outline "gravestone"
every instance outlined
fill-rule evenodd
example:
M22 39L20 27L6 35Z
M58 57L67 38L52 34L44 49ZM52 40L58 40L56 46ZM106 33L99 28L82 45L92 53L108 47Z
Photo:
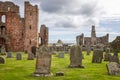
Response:
M80 68L84 68L84 66L82 66L82 58L83 60L82 50L80 46L72 46L70 50L70 63L69 67L73 68L77 67Z
M107 70L109 75L113 75L120 76L120 65L118 63L114 62L109 62L111 63L106 64Z
M56 72L56 76L64 76L64 72Z
M94 50L92 59L92 63L101 63L103 58L103 51L101 50Z
M50 70L51 64L51 54L49 52L49 48L48 47L43 45L44 46L40 46L38 50L38 53L36 61L36 70L33 75L36 76L51 76Z
M119 63L119 58L115 53L114 55L110 57L110 62L115 62Z
M36 56L36 46L32 46L31 48L31 52L35 55L33 56Z
M21 53L17 53L16 56L16 60L22 60L22 54Z
M7 54L7 58L12 58L12 52L8 52Z
M87 45L87 48L86 52L87 50L87 55L90 55L91 50L89 45L88 47Z
M1 55L6 55L6 51L4 46L2 46L1 49Z
M34 60L34 54L30 53L28 53L28 60Z
M64 53L59 53L58 56L60 58L64 58Z
M96 45L94 49L93 55L92 58L92 63L101 63L103 58L103 50L101 46L97 45Z
M2 57L0 57L0 64L4 64L5 63L5 59Z
M104 61L110 61L111 56L110 51L110 50L111 49L107 48L105 53L104 56Z

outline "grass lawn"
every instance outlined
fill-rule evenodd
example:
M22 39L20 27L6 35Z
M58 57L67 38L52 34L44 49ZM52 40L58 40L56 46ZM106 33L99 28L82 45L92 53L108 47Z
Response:
M55 76L55 73L60 71L64 72L65 76L55 77L57 76L47 77L33 77L32 75L35 70L35 68L36 60L27 60L27 54L24 54L23 52L23 59L21 60L16 60L15 55L17 53L14 53L13 58L4 58L6 59L6 63L4 64L0 64L0 80L120 80L120 77L118 76L113 76L107 75L106 63L107 63L109 62L104 62L104 61L100 64L95 63L91 63L92 57L92 52L90 56L86 55L86 52L83 52L84 54L83 65L85 67L84 69L78 68L68 68L70 62L69 59L69 54L65 54L65 58L59 58L55 55L52 55L52 60L51 71Z

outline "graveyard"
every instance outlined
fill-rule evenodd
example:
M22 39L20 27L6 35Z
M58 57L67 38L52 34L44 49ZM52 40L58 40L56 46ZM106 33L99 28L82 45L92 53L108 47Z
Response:
M106 65L108 62L102 60L102 63L92 63L92 56L93 52L90 53L90 55L87 55L86 51L83 51L84 57L82 64L85 67L83 68L70 68L68 67L70 63L70 59L68 58L70 58L69 53L66 53L64 57L65 58L60 58L58 57L58 53L55 54L57 55L52 55L51 69L50 69L52 74L54 75L47 77L34 77L33 74L35 71L35 69L36 59L32 60L28 60L27 58L27 54L23 53L21 53L22 55L22 60L16 60L16 53L13 53L12 58L7 58L6 56L2 56L5 58L5 64L0 64L0 80L15 80L13 79L22 80L119 80L119 76L116 76L108 75L106 67ZM55 76L56 71L57 72L64 72L64 76ZM119 55L120 57L120 54Z
M53 12L48 12L46 15L46 10L49 9L54 12L54 6L57 6L58 2L54 1L50 0L41 0L39 3L39 0L21 0L20 4L14 0L6 1L8 0L2 1L0 1L0 57L0 80L119 80L120 78L120 37L118 32L112 31L112 28L108 29L104 23L104 25L98 25L98 21L100 24L101 18L105 18L101 15L100 21L95 18L92 13L86 10L94 11L94 9L95 5L91 6L92 5L85 4L88 2L83 2L85 5L81 4L81 8L75 8L76 2L72 4L67 0L64 4L60 0L60 5L62 4L64 5L69 4L66 6L62 6L65 10L62 11L62 14L65 19L60 19L59 9L56 8L55 14L50 17L50 13L55 13ZM88 30L91 25L91 36L89 36ZM73 13L77 15L80 9L79 16L72 17ZM87 20L77 20L77 19L82 17ZM68 9L71 5L74 10ZM73 12L71 16L66 14ZM78 24L82 21L84 24ZM105 33L107 35L100 36ZM52 9L49 8L52 4ZM39 18L39 11L41 16ZM61 20L57 22L58 18ZM51 4L48 1L52 1ZM43 19L40 22L39 19ZM108 23L107 26L111 26ZM88 15L90 13L91 17ZM107 28L102 28L105 26ZM58 9L58 13L56 12ZM50 19L54 19L53 21ZM66 20L70 20L70 22ZM54 41L59 40L56 42ZM58 15L56 15L59 14L59 18ZM80 32L86 32L85 33Z

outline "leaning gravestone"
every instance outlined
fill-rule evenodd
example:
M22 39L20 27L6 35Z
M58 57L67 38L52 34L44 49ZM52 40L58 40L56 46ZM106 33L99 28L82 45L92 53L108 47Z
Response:
M12 52L8 52L7 54L7 58L12 58Z
M64 58L64 53L59 53L58 56L60 58Z
M110 53L110 49L108 48L107 47L104 57L104 61L110 61L111 55Z
M22 54L21 53L17 53L16 56L16 60L22 60Z
M113 75L120 76L120 65L118 63L114 62L109 62L111 63L106 64L107 70L109 75Z
M77 67L80 68L84 68L84 66L82 66L82 58L83 60L82 50L80 46L72 46L70 50L70 63L69 67L73 68Z
M101 63L103 58L103 50L101 46L97 45L96 45L94 49L93 55L92 58L92 63Z
M86 51L87 51L87 55L90 55L91 50L89 45L88 44Z
M38 53L36 61L36 70L33 75L36 76L51 76L50 70L51 64L51 54L49 52L49 48L46 46L40 46L38 50Z
M5 59L2 57L0 57L0 64L4 64L5 63Z
M34 60L34 54L30 53L28 53L28 60Z

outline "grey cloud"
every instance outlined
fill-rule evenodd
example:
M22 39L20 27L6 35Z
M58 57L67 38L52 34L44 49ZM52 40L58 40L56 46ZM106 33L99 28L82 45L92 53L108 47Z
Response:
M41 7L43 11L50 13L63 14L79 15L87 16L87 17L95 15L96 12L98 7L97 4L97 2L93 1L91 3L91 0L82 4L80 2L78 3L79 0L71 0L73 1L67 0L62 1L64 0L41 0L41 4L40 7Z

